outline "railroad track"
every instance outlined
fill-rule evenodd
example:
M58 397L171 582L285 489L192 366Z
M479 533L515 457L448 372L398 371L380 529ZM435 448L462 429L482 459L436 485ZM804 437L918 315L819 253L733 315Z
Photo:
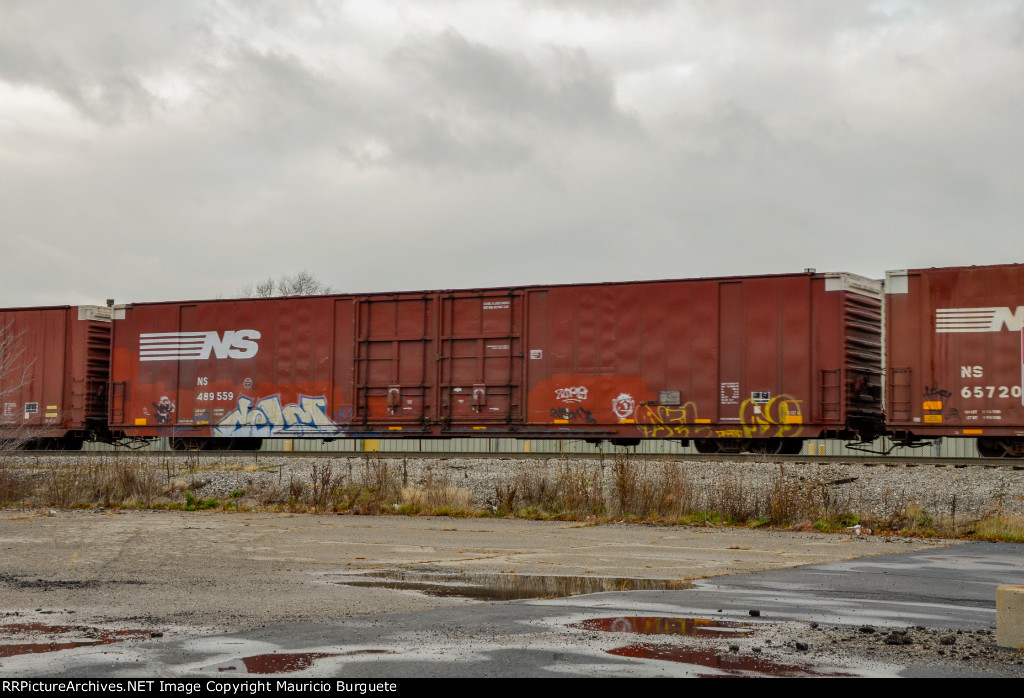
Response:
M694 454L585 454L579 453L443 452L398 451L376 452L352 451L159 451L126 450L112 451L44 451L21 451L8 455L16 460L47 458L94 460L125 458L149 459L186 459L206 461L231 460L259 462L277 459L403 459L443 460L464 459L507 460L585 460L602 459L612 462L618 455L627 455L630 460L644 461L734 462L741 466L744 462L838 465L861 465L869 467L916 467L961 468L970 467L1024 470L1024 459L1005 458L921 457L870 455L859 456L817 455Z

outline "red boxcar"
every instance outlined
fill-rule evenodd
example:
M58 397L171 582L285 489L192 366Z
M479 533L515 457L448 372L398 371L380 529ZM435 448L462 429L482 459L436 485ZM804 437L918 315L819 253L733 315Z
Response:
M1024 264L979 267L939 268L888 272L886 285L887 329L887 412L889 427L897 439L911 443L920 437L975 437L982 456L1024 455L1024 407L1022 403L1022 328L1024 324Z
M112 309L93 306L0 309L0 422L0 440L35 447L80 448L84 439L105 431L106 413L106 390L109 374L111 319Z
M114 325L110 426L131 436L165 435L252 447L261 438L372 436L452 437L470 435L605 440L627 445L644 438L695 440L700 450L798 450L803 437L871 438L881 431L881 284L849 274L802 274L688 280L288 298L133 304Z

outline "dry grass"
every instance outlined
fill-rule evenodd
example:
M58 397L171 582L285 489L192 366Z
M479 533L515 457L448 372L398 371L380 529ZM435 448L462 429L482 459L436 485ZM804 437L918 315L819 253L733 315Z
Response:
M32 490L30 479L27 475L15 469L8 458L0 456L0 506L23 502Z
M857 489L842 486L850 481L818 482L791 475L782 465L767 485L753 485L741 468L730 469L700 481L689 475L686 464L673 461L632 460L622 453L616 457L603 478L603 488L595 486L597 472L582 465L561 466L558 477L521 468L496 484L494 501L499 511L538 518L565 517L644 521L672 524L691 523L767 526L805 530L844 531L859 523L863 528L909 535L1016 540L1021 534L1014 523L1001 516L998 502L988 514L968 520L961 511L958 519L956 495L951 497L947 511L927 511L901 488L882 492L882 513L868 514L856 509Z
M97 460L75 465L51 466L32 472L10 470L8 479L17 478L20 484L17 500L41 506L71 507L94 506L152 506L166 499L173 488L165 478L161 469L144 462L121 458L106 460Z
M618 454L612 466L612 489L615 515L622 518L675 521L696 513L699 509L699 495L682 464L670 461L648 462L633 462L625 454Z
M472 504L473 494L471 490L451 485L436 485L427 488L409 487L403 488L400 495L401 513L441 513L445 514L466 513L472 511Z
M439 474L429 465L418 482L410 484L405 461L403 459L402 472L402 484L396 503L393 507L397 513L409 514L466 515L474 513L472 490L459 486L453 482L450 473Z
M981 519L975 524L974 529L968 536L980 540L991 540L1024 543L1024 517L995 515Z
M963 537L1024 542L1024 517L1005 517L1000 496L995 498L989 511L967 511L955 493L926 505L913 500L904 488L882 492L882 508L869 515L857 507L863 493L847 479L824 483L798 477L781 466L770 480L756 485L741 467L724 469L713 475L676 460L633 460L623 453L608 461L561 459L554 468L542 463L517 463L494 480L491 496L482 510L474 509L472 492L452 479L451 471L426 467L411 479L405 461L398 464L374 454L359 460L319 460L305 472L277 470L277 481L264 470L243 489L211 495L216 469L255 474L258 468L233 464L212 468L186 456L155 459L126 454L84 459L73 465L29 465L0 452L0 506L39 507L125 507L322 512L470 515L503 515L595 521L621 520L673 524L720 524L841 531L858 524L875 531L920 536Z

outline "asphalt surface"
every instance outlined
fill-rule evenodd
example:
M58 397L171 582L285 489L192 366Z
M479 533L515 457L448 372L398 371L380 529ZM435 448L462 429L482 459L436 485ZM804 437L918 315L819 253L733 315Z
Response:
M1024 653L994 646L996 586L1024 583L1024 545L939 542L787 532L508 520L149 513L104 514L63 512L56 516L13 515L0 522L0 672L6 677L289 677L768 676L1022 676Z
M324 624L298 624L168 645L151 659L150 669L202 676L254 674L271 657L283 655L313 661L292 674L362 678L401 677L797 676L1022 677L1021 651L994 647L995 587L1005 583L1024 583L1024 545L981 543L954 547L701 580L690 590L609 592L556 599L470 603L456 607ZM887 630L909 628L917 639L914 647L884 645ZM683 619L703 619L709 637L685 634ZM960 653L939 655L941 637L958 639ZM602 618L610 632L580 628ZM800 651L795 644L802 640L810 649Z

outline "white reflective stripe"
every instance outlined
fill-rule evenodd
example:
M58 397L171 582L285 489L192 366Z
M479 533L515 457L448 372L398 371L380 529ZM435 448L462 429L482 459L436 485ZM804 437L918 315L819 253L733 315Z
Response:
M1024 306L1013 309L1006 307L961 308L943 309L936 309L936 332L997 332L1005 328L1011 331L1019 331L1024 323Z
M210 335L210 331L205 332L193 332L171 333L144 333L140 334L140 341L143 341L149 338L204 338Z
M146 333L140 334L139 361L159 361L192 360L207 358L209 354L208 347L212 336L217 334L212 331L205 332L180 332Z
M166 333L143 333L139 335L139 361L161 361L208 359L213 352L218 359L246 359L255 356L259 348L257 341L261 336L259 331L251 329L225 331L222 338L218 331Z

